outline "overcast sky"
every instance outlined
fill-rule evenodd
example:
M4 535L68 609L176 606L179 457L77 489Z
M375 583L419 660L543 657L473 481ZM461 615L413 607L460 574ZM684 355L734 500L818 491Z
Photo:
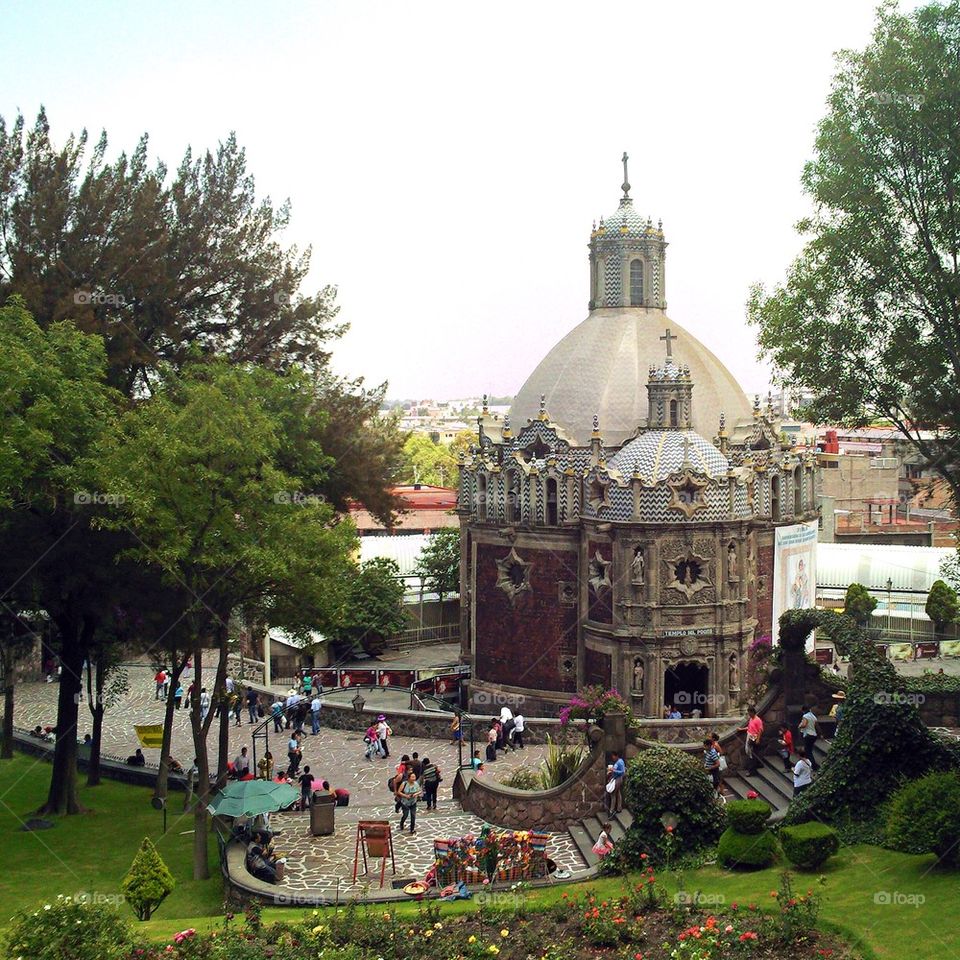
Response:
M286 239L314 247L311 287L334 283L350 331L334 351L339 371L390 382L390 397L455 397L484 392L513 394L551 346L587 315L590 222L617 209L623 150L631 155L630 178L637 211L662 219L667 240L667 313L717 352L748 392L765 389L769 379L743 315L749 284L777 282L800 246L792 226L807 210L798 182L827 95L836 49L863 46L870 37L876 0L807 0L793 3L637 2L330 2L130 3L35 2L7 5L0 40L0 111L9 121L18 108L31 119L44 103L58 143L72 130L107 128L114 149L131 148L142 131L150 134L152 152L174 166L187 146L210 148L235 129L261 193L292 201L293 220Z

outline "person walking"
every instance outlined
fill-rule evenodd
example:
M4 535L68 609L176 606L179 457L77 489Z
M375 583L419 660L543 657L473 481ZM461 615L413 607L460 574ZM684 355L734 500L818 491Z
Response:
M247 688L246 697L248 711L249 723L254 724L258 721L259 717L258 713L259 703L259 694L252 686Z
M402 782L397 792L401 809L401 816L399 828L402 834L408 815L410 820L410 834L414 835L416 827L416 806L423 793L422 787L418 782L412 769L407 775L406 780Z
M184 812L188 812L192 809L192 804L197 788L199 780L199 771L198 760L195 758L186 775L186 791L183 808Z
M485 753L487 762L494 762L497 758L497 747L499 736L496 723L492 722L487 735L487 741Z
M160 700L164 690L166 682L166 673L164 669L160 668L155 676L155 700Z
M205 721L210 709L210 697L205 688L201 688L200 701L199 700L200 710L200 715L201 723L205 722Z
M511 734L511 738L512 744L516 744L520 749L524 749L523 735L525 728L525 717L518 711L514 717L514 725Z
M712 739L708 737L703 740L704 752L704 768L708 776L711 780L715 789L718 794L720 793L720 756L713 743Z
M194 681L191 681L187 688L183 703L183 709L189 710L194 699L196 687Z
M184 695L184 691L182 686L179 682L174 693L175 709L180 710L181 708Z
M364 738L364 743L366 744L365 757L367 760L372 762L373 755L380 756L379 747L379 740L377 732L377 728L375 724L371 724L366 730Z
M811 768L814 772L819 769L815 759L814 749L818 738L817 719L812 706L803 705L803 713L799 725L799 731L803 739L805 754Z
M424 757L422 763L420 782L423 788L427 811L436 810L437 806L437 795L441 777L440 769L430 761L428 757Z
M389 753L388 738L392 732L386 721L385 715L379 714L377 722L377 731L381 755L385 758L389 758Z
M302 686L304 697L309 700L311 698L313 691L313 676L308 672L304 674L302 681Z
M744 776L751 776L755 773L761 764L760 755L760 743L763 731L763 722L754 707L750 706L748 710L748 720L746 726L737 730L746 734L745 743L745 751L748 769L742 772Z
M282 733L284 729L284 717L283 715L284 705L282 700L278 699L271 705L271 714L273 721L275 733Z
M449 727L451 734L451 743L456 744L462 739L461 723L459 714L454 714Z
M786 725L781 724L779 728L778 745L778 751L783 761L784 768L784 772L791 773L791 756L793 752L793 739L792 734Z
M618 813L622 808L622 785L625 772L625 762L618 752L613 751L611 755L612 763L609 769L609 773L607 793L607 810L612 815ZM608 789L611 781L614 785L613 790Z
M298 780L300 787L300 807L302 811L309 811L313 779L309 765L305 765L302 773Z
M812 782L812 769L811 764L806 755L806 751L804 747L798 747L796 751L798 759L793 768L793 783L794 787L793 794L794 798L800 795L803 791L809 787Z
M231 705L235 720L234 725L240 727L242 724L241 718L243 705L243 697L240 691L235 691L231 696Z
M302 756L302 752L300 746L300 734L293 732L288 742L288 756L289 760L288 775L291 779L296 775Z
M395 799L395 811L399 813L401 809L400 796L399 792L401 787L406 780L409 772L412 772L409 765L410 759L408 755L404 754L395 768L395 775L393 779L393 788Z
M322 706L322 702L319 693L315 693L310 704L311 718L311 729L313 735L318 735L320 728L320 717Z
M408 765L408 768L413 770L419 782L421 778L423 765L418 752L414 751Z

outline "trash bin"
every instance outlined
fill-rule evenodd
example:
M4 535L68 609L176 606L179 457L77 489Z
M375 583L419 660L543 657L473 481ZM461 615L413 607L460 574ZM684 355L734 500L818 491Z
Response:
M336 804L336 798L328 793L320 791L313 791L310 807L310 819L311 835L316 836L325 836L334 834L334 812Z

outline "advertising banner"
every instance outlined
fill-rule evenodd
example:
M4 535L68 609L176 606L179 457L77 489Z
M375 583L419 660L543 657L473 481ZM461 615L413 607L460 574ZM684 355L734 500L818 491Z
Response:
M774 587L772 617L772 643L778 644L779 618L786 610L810 608L815 607L816 561L818 522L813 522L777 527L775 532ZM807 641L807 652L813 651L813 635Z

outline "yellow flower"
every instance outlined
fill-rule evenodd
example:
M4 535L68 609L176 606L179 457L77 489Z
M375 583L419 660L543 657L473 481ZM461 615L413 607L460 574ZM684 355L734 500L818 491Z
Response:
M438 922L437 921L434 925L434 929L438 929L436 930L442 929L442 923Z
M471 944L476 942L476 936L472 935L468 938L468 943Z
M424 937L428 938L432 936L434 932L432 929L428 929L424 931Z
M316 926L312 929L313 934L317 934L323 931L325 926L321 925Z
M509 930L505 928L501 929L500 933L501 937L505 938L509 936Z
M490 945L487 951L493 954L499 954L500 950L496 945Z

